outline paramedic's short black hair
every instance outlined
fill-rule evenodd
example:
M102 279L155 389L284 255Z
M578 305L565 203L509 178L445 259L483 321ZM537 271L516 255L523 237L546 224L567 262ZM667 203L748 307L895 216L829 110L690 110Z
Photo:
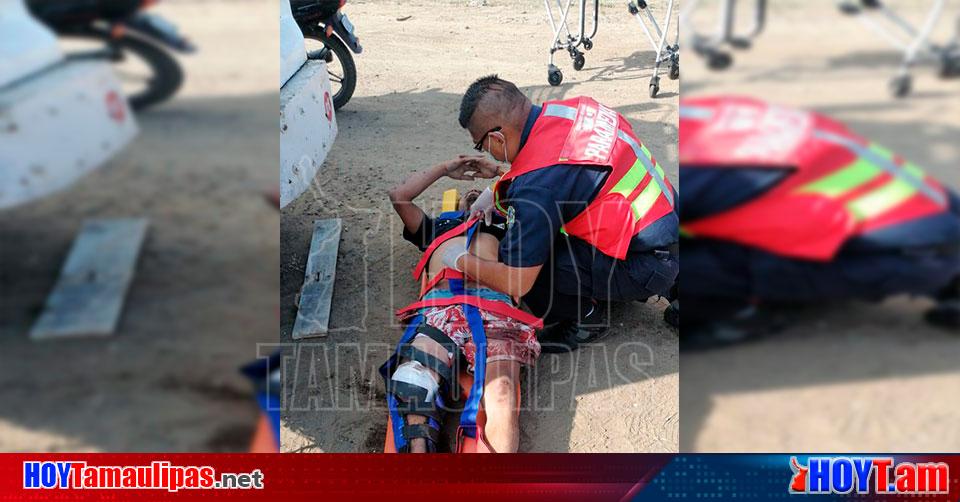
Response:
M506 115L518 109L522 110L527 98L513 83L499 78L495 73L478 79L470 85L464 94L461 102L459 120L461 127L468 128L480 102L486 97L497 99L489 104L494 106L491 111L495 111L501 114Z

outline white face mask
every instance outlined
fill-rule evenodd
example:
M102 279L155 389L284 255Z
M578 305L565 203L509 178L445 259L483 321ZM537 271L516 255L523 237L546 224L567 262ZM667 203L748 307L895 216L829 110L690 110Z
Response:
M503 154L503 162L510 164L510 160L508 158L507 154L506 141L501 131L502 142Z

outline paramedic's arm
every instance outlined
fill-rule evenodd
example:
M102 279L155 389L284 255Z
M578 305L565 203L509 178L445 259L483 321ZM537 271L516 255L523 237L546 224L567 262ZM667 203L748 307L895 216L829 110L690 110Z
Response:
M459 157L436 165L429 169L413 174L399 185L389 190L388 195L396 212L401 218L407 230L414 233L419 228L425 213L412 201L430 186L439 179L446 176L459 180L472 180L478 177L489 178L496 174L489 175L485 166L477 162L478 156L458 156Z
M458 261L458 265L467 276L493 289L507 294L515 298L520 298L530 291L543 266L542 264L529 267L513 267L497 261L485 260L471 254L465 254Z
M557 198L556 190L549 189L533 185L519 185L510 188L510 209L514 214L514 221L507 226L506 233L500 243L498 261L485 261L470 255L465 255L456 263L470 277L492 288L518 298L529 292L550 255L551 248L562 224Z

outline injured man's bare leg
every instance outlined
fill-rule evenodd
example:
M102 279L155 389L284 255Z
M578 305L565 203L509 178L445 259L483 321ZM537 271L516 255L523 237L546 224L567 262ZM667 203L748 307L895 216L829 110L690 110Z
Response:
M484 435L488 443L478 442L478 451L485 452L512 453L518 451L519 441L519 429L517 385L519 381L520 364L515 361L496 361L487 364L484 392L482 402L486 420ZM417 348L451 364L453 363L445 349L438 343L425 336L417 336L412 343ZM410 453L427 453L426 439L415 438L410 441ZM427 419L423 415L407 415L407 422L412 425L425 423ZM432 370L428 370L433 378L439 382L439 376Z
M484 436L489 444L480 441L477 448L481 452L487 452L512 453L518 451L519 441L519 407L517 387L519 380L520 365L517 361L502 360L488 363L486 369L486 381L482 400L484 411L486 415L486 423L484 427Z

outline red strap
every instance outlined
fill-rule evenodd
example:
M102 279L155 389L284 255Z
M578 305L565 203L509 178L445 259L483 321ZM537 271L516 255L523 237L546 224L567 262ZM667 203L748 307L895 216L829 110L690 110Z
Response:
M466 232L469 228L476 220L476 218L470 218L461 224L435 238L425 251L421 259L413 270L413 275L414 279L419 279L430 258L435 250L443 243L452 238L457 237Z
M421 298L429 291L437 285L442 279L464 279L464 275L460 272L454 269L448 268L443 268L441 272L428 282L421 287L420 298Z
M543 328L542 319L503 302L467 295L457 295L449 298L435 298L416 302L397 311L396 315L402 318L413 311L429 307L439 307L460 304L467 304L472 305L482 310L511 318L538 329Z

